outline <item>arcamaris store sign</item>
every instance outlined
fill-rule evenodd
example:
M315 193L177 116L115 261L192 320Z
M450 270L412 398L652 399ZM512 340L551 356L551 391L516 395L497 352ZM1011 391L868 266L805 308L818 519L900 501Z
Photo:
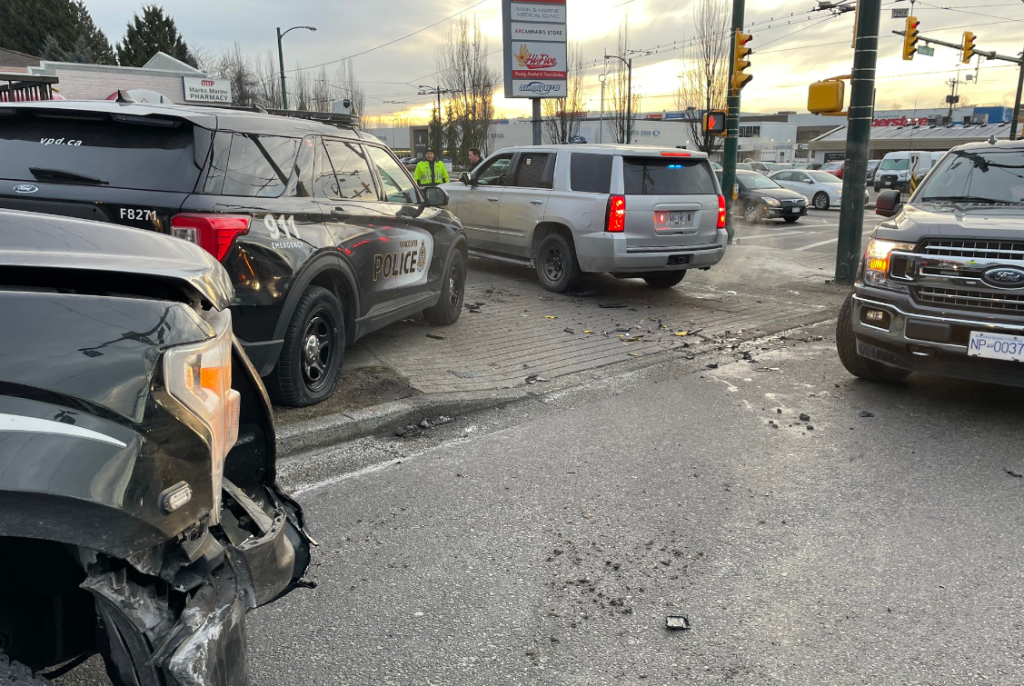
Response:
M512 98L565 98L567 91L567 70L566 0L503 0L503 40L505 96Z

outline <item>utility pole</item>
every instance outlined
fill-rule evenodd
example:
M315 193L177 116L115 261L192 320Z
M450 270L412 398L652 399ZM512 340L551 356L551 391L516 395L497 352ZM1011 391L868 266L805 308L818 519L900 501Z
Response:
M436 138L434 143L435 153L439 158L443 157L443 146L441 116L441 95L454 92L439 85L433 87L429 86L420 85L419 95L437 95Z
M533 145L542 145L542 110L541 106L542 100L539 98L532 98L532 133Z
M1012 141L1017 139L1017 130L1020 114L1020 105L1022 97L1024 97L1024 61L1019 66L1018 82L1012 117L1011 129L1009 139ZM1024 57L1024 52L1021 56Z
M598 143L603 143L604 115L605 89L606 77L607 73L602 73L599 78L601 86L600 107L600 115L598 137Z
M866 174L872 121L881 7L881 0L859 0L857 6L858 12L855 55L851 77L851 98L848 117L848 131L843 184L843 198L840 210L840 223L835 276L836 283L853 285L861 258L861 243L864 215L864 181Z
M625 144L631 144L632 122L632 58L627 59L618 55L609 55L605 54L605 64L609 58L619 59L626 66L628 71L627 90ZM621 82L617 81L617 82L621 88Z
M737 34L743 30L744 14L744 0L733 0L732 26L730 44L730 77L728 86L727 113L726 123L727 137L725 143L723 157L723 192L726 198L726 226L730 245L735 235L733 225L733 190L736 183L736 168L738 152L738 140L741 98L739 89L733 87L733 80L736 63Z

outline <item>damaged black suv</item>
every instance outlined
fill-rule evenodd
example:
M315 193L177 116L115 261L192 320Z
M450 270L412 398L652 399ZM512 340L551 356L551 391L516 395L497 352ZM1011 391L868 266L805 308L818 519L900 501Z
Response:
M408 172L380 140L358 129L358 122L345 115L281 111L274 113L193 106L139 104L122 95L118 101L0 104L0 207L98 220L171 235L198 244L224 265L234 286L234 329L276 403L300 407L325 400L336 388L346 345L388 324L422 311L431 324L454 324L461 312L467 266L467 242L460 223L446 208L447 194L439 187L419 189Z
M878 197L876 213L888 218L875 229L868 244L852 294L842 306L837 333L839 357L848 371L861 378L878 381L898 381L917 371L1008 385L1024 386L1024 142L992 142L961 145L948 152L905 204L899 191L885 191Z

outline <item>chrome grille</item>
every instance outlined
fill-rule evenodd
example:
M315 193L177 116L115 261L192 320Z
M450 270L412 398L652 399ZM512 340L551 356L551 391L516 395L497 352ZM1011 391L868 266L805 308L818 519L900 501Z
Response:
M991 260L1024 260L1024 241L963 240L930 239L924 244L923 253L934 256L944 256Z
M1012 294L988 291L984 292L971 291L925 286L913 288L916 297L921 303L957 309L984 310L990 310L1013 313L1024 313L1024 295Z

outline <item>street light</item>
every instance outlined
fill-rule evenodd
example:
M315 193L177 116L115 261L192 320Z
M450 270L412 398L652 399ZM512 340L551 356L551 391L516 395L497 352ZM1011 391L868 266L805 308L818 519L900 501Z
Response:
M277 26L277 39L279 51L280 78L281 82L282 109L288 110L286 90L286 83L285 70L283 57L282 38L289 32L296 29L305 29L316 32L316 27L310 26L296 26L288 29L283 32Z
M626 144L631 144L632 122L632 108L631 110L632 100L631 96L632 90L632 58L627 59L618 55L609 55L605 54L605 62L610 58L620 59L627 67L628 73L627 98L627 114L626 137Z

